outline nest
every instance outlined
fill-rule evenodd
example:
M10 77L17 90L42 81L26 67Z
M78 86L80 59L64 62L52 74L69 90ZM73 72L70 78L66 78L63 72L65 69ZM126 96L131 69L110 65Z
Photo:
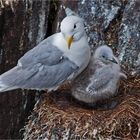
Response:
M42 96L42 100L36 105L32 114L29 118L27 125L25 126L24 139L45 139L43 138L50 139L107 139L139 139L140 137L140 87L140 77L130 77L128 81L122 81L119 90L119 96L115 97L121 102L113 109L108 110L100 109L91 109L85 108L76 103L70 95L70 89L64 87L56 92L43 94Z

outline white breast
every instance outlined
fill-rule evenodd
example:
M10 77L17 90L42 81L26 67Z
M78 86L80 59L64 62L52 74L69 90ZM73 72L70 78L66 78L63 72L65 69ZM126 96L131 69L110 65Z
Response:
M86 36L83 36L80 40L76 41L71 44L71 48L69 50L67 44L67 43L62 34L61 33L57 33L54 38L53 41L53 45L57 46L61 51L63 51L65 56L69 58L69 60L70 60L76 64L78 66L82 68L80 69L83 69L88 65L91 53L90 52L90 46L89 48L88 43L86 39Z

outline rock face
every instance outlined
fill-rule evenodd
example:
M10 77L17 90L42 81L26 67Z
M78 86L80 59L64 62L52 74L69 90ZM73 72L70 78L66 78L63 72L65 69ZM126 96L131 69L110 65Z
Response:
M111 46L116 54L119 58L123 67L128 74L140 74L140 32L139 28L140 24L140 4L139 0L101 0L99 1L95 0L67 1L63 1L38 0L34 1L28 0L24 1L20 0L14 0L10 1L6 0L0 0L0 74L16 65L17 60L29 49L33 47L43 39L53 33L59 30L60 22L65 15L64 11L63 6L69 7L76 12L83 18L85 19L86 30L89 38L89 43L91 46L92 51L97 47L102 44L106 44ZM28 91L24 92L20 90L12 91L8 93L4 93L0 94L0 138L19 138L19 130L23 124L23 121L25 121L25 116L27 116L31 106L34 99L34 94L28 94L27 95ZM25 138L29 138L32 134L36 135L31 138L41 138L42 133L33 133L35 131L28 131L29 125L33 123L35 126L34 120L39 119L40 112L44 115L45 112L43 107L45 101L38 107L43 109L43 114L38 108L35 112L35 116L31 117L29 122L28 127L25 127L26 131ZM89 130L85 128L86 131L82 131L74 125L76 128L74 131L68 128L69 131L65 131L68 138L76 138L76 136L81 138L85 138L89 133L83 133ZM69 117L70 111L66 115L60 106L58 114L61 119L61 115L68 117L68 124L71 125L70 121L75 120L75 116L73 120ZM94 117L94 111L91 112L93 113L87 112L87 116L98 119L102 115L102 111ZM57 135L61 131L50 126L49 132L55 132ZM52 114L58 111L56 107L59 106L59 101L56 106L52 105ZM48 120L42 117L41 128L46 123L47 125ZM138 133L133 135L131 138L137 138L136 135L139 135L139 130ZM110 112L105 115L107 119L112 113ZM93 139L97 130L93 130L90 134L95 131L95 132L92 136ZM118 136L119 127L117 127L118 131L115 132L116 137ZM58 126L62 126L61 124L61 120L58 120ZM45 105L49 110L49 104L46 103ZM52 116L48 116L45 118L49 118L54 119ZM83 85L85 83L79 82L77 84ZM85 117L84 122L84 126L86 126L85 120L87 120ZM91 119L90 117L88 127L91 128L89 126ZM58 136L52 136L57 139ZM51 110L46 111L50 113L51 113ZM140 113L135 110L136 114ZM132 118L136 121L139 119ZM88 79L90 76L84 77ZM130 109L128 112L128 119L129 117L129 113ZM100 122L100 120L96 120L96 122ZM73 110L73 107L68 110ZM78 109L76 108L75 114ZM125 116L124 114L123 118L124 120ZM126 110L128 108L126 105ZM77 121L77 124L80 119ZM134 113L132 109L132 113ZM133 121L132 126L133 128ZM121 123L121 117L120 120Z
M85 1L78 2L78 11L79 15L85 19L85 23L87 27L87 31L88 35L90 38L90 43L92 47L96 47L100 44L106 43L106 34L105 34L109 28L109 26L114 19L115 19L119 12L121 8L123 3L122 4L121 0L113 1L102 1L90 0L88 3Z
M33 47L42 40L43 40L46 35L50 5L50 1L49 0L45 1L43 0L33 1L11 0L13 1L4 0L0 1L0 73L2 73L8 70L14 66L16 65L17 61L25 52ZM5 93L0 93L0 139L7 138L19 138L20 134L19 130L24 126L25 119L29 114L31 109L32 109L35 102L34 100L35 92L33 92L17 90L18 91L12 91Z
M138 0L132 1L134 0L130 0L125 7L124 11L123 12L123 17L121 22L120 29L118 33L119 38L118 43L119 57L121 61L121 62L125 64L129 70L133 70L136 73L140 74L140 13L140 1Z

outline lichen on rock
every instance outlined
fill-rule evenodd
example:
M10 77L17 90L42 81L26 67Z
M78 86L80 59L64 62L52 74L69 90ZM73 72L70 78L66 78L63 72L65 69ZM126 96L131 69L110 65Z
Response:
M140 41L140 13L140 4L139 0L133 1L134 0L130 0L127 4L124 10L123 15L123 16L120 28L118 41L119 45L118 44L119 54L120 52L119 57L120 61L127 67L129 71L134 71L138 74L140 74L138 71L138 69L140 69L139 55L140 51L140 45L139 47Z

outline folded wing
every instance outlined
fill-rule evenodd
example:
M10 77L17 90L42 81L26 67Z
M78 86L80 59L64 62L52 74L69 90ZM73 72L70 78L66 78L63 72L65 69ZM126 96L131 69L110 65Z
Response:
M17 66L5 73L0 76L0 92L1 92L18 88L27 89L35 89L39 90L46 89L50 89L54 88L58 86L63 82L68 79L68 77L72 74L77 71L78 67L66 57L63 56L63 52L61 52L58 48L53 45L49 43L41 43L41 44L37 46L28 52L20 59L19 60Z
M112 67L103 67L101 68L96 70L95 73L90 80L91 81L88 87L87 86L87 91L89 91L93 93L93 94L97 94L95 93L100 92L100 90L102 90L106 89L106 88L110 82L111 80L114 76L113 72L111 68Z

